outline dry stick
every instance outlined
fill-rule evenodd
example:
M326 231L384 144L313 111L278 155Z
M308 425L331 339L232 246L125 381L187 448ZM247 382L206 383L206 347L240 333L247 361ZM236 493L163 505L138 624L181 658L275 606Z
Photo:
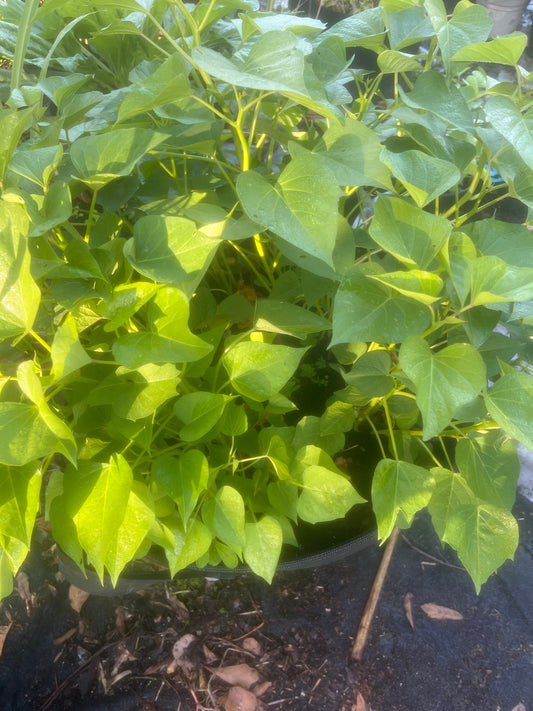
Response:
M372 588L363 613L357 635L352 648L351 658L356 661L361 661L366 643L367 637L381 591L389 566L395 546L399 536L400 531L398 527L394 527L373 583Z

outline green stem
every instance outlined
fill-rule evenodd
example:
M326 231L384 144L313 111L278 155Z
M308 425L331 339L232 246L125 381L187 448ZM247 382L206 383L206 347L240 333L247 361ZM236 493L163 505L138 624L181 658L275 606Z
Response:
M393 427L392 425L392 421L389 410L387 401L385 398L383 401L383 407L385 414L392 448L395 459L399 462L399 458L395 440Z
M449 468L449 469L453 471L453 466L448 454L447 450L444 444L442 436L439 436L438 439L442 449Z
M12 92L19 88L22 79L25 56L30 39L33 22L39 8L40 0L26 0L18 29L12 68L11 73L11 83L10 87Z
M97 195L99 191L94 190L92 197L89 213L87 221L87 225L84 240L89 243L91 233L94 219L94 215Z
M376 437L380 450L381 450L382 458L385 459L387 458L387 455L383 446L383 444L381 440L380 434L373 423L371 419L367 416L365 416L365 418L373 431L373 432Z
M43 340L39 334L32 330L30 330L29 333L48 353L51 353L51 348L47 342Z

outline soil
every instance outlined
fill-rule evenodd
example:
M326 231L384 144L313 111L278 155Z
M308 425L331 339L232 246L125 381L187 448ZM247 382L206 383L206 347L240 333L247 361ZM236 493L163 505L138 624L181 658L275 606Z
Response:
M206 709L233 711L471 711L533 711L533 504L520 497L515 510L521 528L521 543L514 562L509 561L484 586L479 597L451 551L442 549L423 514L398 541L361 662L350 661L350 650L383 551L374 545L343 561L311 570L277 574L271 586L250 575L239 575L233 580L179 580L149 587L139 593L121 597L81 596L58 571L56 554L45 531L38 532L35 548L17 579L18 590L0 604L0 710L5 711L65 710L90 711L200 711ZM462 619L432 619L420 607L430 602L460 612ZM410 602L414 630L405 615Z

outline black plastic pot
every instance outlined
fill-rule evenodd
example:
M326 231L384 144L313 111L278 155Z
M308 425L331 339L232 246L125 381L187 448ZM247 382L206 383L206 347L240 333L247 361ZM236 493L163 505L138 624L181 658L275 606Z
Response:
M108 576L105 577L103 586L94 571L88 569L85 575L73 561L63 552L59 550L59 568L61 572L70 583L83 590L92 594L107 596L120 596L137 592L151 585L171 581L169 573L154 574L152 570L146 573L136 572L134 577L130 577L127 573L119 578L116 587L113 587ZM368 547L377 543L377 531L371 531L352 540L320 552L302 556L296 559L279 563L277 570L281 572L290 572L309 569L330 564L342 560L363 550ZM244 565L232 569L221 566L208 566L201 568L190 566L178 572L174 579L193 578L207 578L228 579L244 573L251 573L250 569Z

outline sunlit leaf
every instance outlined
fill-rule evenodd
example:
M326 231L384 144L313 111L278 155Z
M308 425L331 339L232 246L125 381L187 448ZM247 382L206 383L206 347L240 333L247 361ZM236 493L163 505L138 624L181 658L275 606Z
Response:
M274 516L266 515L257 521L245 524L245 543L243 551L245 561L256 574L264 578L267 582L271 583L278 562L283 540L282 526Z
M458 408L468 403L479 393L486 383L485 365L479 353L469 344L453 344L433 354L427 342L422 337L412 337L404 342L400 350L400 364L405 373L414 382L416 389L416 400L422 414L424 424L423 437L429 439L439 434L448 425Z
M234 388L241 394L254 400L261 401L268 399L280 391L294 373L307 349L298 349L287 346L256 342L243 342L237 344L228 350L223 357L222 361Z

